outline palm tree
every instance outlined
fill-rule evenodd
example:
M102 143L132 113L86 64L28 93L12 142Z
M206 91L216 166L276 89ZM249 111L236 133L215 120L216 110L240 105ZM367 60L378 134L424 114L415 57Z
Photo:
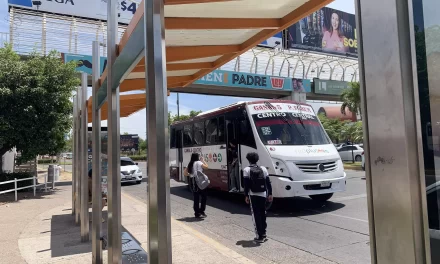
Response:
M360 107L361 105L360 90L360 86L359 82L351 82L349 86L351 86L343 91L341 95L341 99L343 103L341 106L341 113L345 115L346 113L346 108L347 108L355 115L359 114L360 115L361 115L361 111Z

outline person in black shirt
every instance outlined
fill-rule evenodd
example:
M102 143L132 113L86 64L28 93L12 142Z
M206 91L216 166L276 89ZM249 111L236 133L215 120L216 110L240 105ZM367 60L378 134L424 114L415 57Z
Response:
M267 227L266 216L266 199L271 203L273 199L272 192L272 188L267 169L263 166L258 166L257 164L259 157L257 153L251 152L246 155L246 159L249 161L250 165L243 170L244 185L245 195L245 200L247 204L251 204L257 236L255 239L256 242L260 243L264 242L267 238L266 231ZM261 173L264 179L263 185L265 186L265 191L252 191L254 176L250 171L254 171L255 167Z

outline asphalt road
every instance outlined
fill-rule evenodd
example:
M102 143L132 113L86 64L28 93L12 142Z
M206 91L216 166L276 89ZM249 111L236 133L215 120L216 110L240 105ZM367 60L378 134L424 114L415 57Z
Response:
M306 258L311 254L320 258L319 263L329 263L370 264L369 233L365 182L364 178L364 172L348 171L347 192L335 194L328 203L322 204L315 202L308 198L296 198L284 200L275 200L274 205L268 214L268 235L269 241L258 247L251 241L254 236L253 226L249 208L244 202L243 196L226 193L210 192L208 198L207 219L197 221L193 218L192 201L192 194L188 191L187 186L171 180L171 211L174 218L213 238L221 243L258 263L311 263ZM122 185L122 191L147 203L146 182L139 185L127 184ZM146 163L140 163L140 166L146 176Z

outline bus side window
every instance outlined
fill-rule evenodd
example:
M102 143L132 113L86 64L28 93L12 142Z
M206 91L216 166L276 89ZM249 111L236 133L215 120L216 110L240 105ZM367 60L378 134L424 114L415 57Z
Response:
M225 143L226 140L225 135L225 118L226 117L222 116L218 118L218 143L220 144Z
M209 120L206 120L205 122L206 134L206 141L205 143L209 145L213 145L217 144L218 140L218 136L217 135L218 129L217 118L213 118Z
M243 145L256 149L256 144L253 131L252 130L251 123L250 125L249 119L245 118L247 119L241 121L240 128L240 144Z
M189 147L193 146L193 125L185 125L184 127L183 144L184 147Z
M171 128L170 137L170 148L172 149L176 148L176 130L175 128Z
M205 133L204 122L199 122L194 124L194 145L203 145L205 141Z

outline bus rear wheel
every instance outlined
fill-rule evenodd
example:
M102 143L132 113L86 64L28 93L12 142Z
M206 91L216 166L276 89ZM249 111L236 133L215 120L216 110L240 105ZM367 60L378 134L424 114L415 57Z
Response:
M327 193L327 194L311 195L310 196L313 200L321 202L325 202L329 200L333 195L333 193Z

